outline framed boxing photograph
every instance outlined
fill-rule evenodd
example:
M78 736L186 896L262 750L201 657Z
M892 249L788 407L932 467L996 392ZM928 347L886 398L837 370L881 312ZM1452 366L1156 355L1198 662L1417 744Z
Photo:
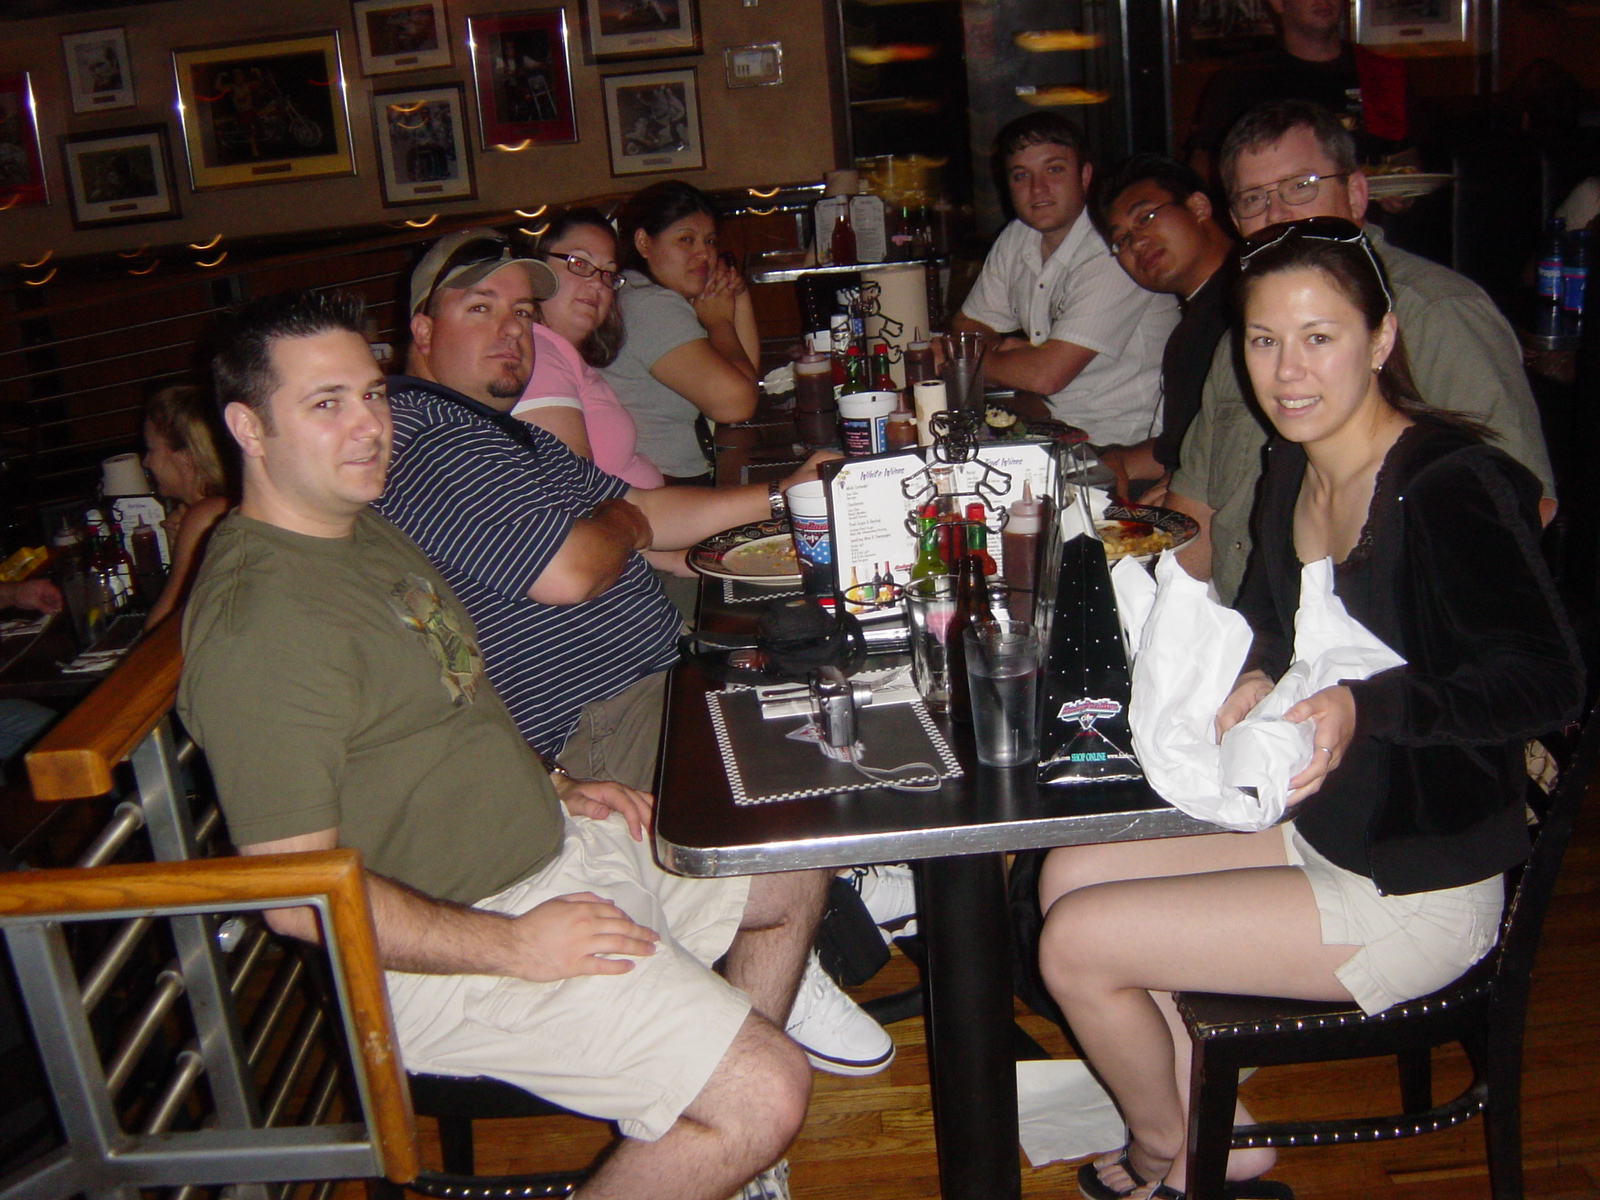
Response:
M338 32L326 32L172 51L181 121L192 186L197 190L355 174Z
M64 136L60 140L66 183L74 228L84 229L171 219L181 216L174 178L166 123Z
M517 151L534 144L572 143L578 140L568 53L568 33L564 9L549 9L471 17L468 21L468 39L477 104L482 149Z
M476 197L467 132L464 92L460 83L428 88L377 92L372 99L379 164L379 173L384 205L397 206Z
M696 169L705 167L695 68L608 76L603 79L612 175L617 176Z

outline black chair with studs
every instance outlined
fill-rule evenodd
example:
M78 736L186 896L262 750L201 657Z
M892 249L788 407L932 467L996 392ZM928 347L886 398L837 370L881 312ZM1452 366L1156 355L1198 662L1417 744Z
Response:
M506 1082L486 1077L460 1077L407 1073L415 1113L437 1120L443 1171L424 1171L403 1187L383 1179L368 1185L371 1200L402 1200L406 1190L446 1200L522 1200L568 1196L587 1177L588 1170L557 1171L523 1175L485 1176L474 1174L473 1121L483 1119L529 1118L559 1115L580 1115Z
M1565 851L1600 752L1600 720L1591 715L1568 755L1558 784L1549 796L1530 785L1530 807L1537 819L1530 858L1512 880L1498 945L1458 981L1434 993L1369 1016L1353 1005L1186 992L1175 997L1193 1043L1187 1200L1221 1200L1230 1193L1224 1179L1229 1149L1302 1146L1389 1140L1442 1130L1483 1114L1492 1200L1522 1200L1520 1092L1524 1027L1534 957ZM1240 1071L1247 1067L1392 1056L1398 1058L1401 1115L1233 1126ZM1431 1051L1460 1042L1473 1072L1470 1084L1456 1097L1435 1105L1432 1094Z

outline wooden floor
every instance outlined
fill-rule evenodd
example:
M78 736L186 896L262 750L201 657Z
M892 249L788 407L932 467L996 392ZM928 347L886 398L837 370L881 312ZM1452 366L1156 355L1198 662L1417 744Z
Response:
M1592 794L1564 870L1540 954L1532 994L1525 1062L1524 1134L1527 1195L1555 1200L1600 1200L1600 902L1600 794ZM909 1020L892 1028L899 1052L889 1071L876 1077L850 1080L818 1073L806 1127L789 1152L794 1200L898 1200L939 1195L921 1020ZM1386 1144L1286 1151L1272 1175L1292 1185L1299 1197L1323 1200L1474 1200L1489 1197L1480 1125L1476 1120L1453 1131ZM1394 1103L1393 1069L1375 1061L1324 1068L1276 1068L1262 1071L1243 1085L1246 1102L1263 1117L1355 1114L1368 1096ZM530 1122L481 1122L478 1136L479 1172L539 1170L584 1163L605 1144L604 1126L553 1118ZM1024 1197L1076 1197L1075 1166L1058 1164L1022 1170ZM916 975L898 954L880 976L854 993L861 999L910 986ZM1055 1027L1023 1012L1022 1024L1055 1054L1068 1053ZM1465 1078L1459 1053L1440 1053L1435 1066L1440 1088Z

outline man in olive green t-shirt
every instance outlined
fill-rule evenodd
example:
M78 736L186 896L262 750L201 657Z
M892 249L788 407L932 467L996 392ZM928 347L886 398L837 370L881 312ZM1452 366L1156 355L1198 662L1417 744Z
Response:
M181 713L207 754L233 838L245 855L347 846L360 848L403 1059L411 1070L501 1077L573 1109L618 1121L627 1137L576 1194L587 1199L662 1194L720 1200L776 1160L803 1122L810 1087L807 1058L782 1030L820 913L827 877L819 871L722 880L686 880L662 873L648 851L649 796L615 784L548 777L486 679L473 626L449 588L410 541L366 506L382 492L392 438L384 381L361 334L361 306L345 297L296 291L246 306L221 340L215 364L218 396L243 457L244 502L216 531L185 616ZM281 908L267 915L277 932L317 940L310 910ZM710 969L725 954L727 979Z

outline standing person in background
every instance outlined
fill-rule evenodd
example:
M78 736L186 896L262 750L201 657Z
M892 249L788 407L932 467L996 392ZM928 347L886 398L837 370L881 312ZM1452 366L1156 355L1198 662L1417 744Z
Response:
M179 386L163 389L150 399L144 412L145 467L152 478L158 496L178 502L165 521L171 553L171 566L165 587L146 618L145 629L154 628L184 601L202 557L205 545L215 524L233 505L229 486L230 472L225 466L220 447L225 444L231 452L234 443L219 436L214 407L197 386Z
M1136 444L1160 432L1159 379L1162 349L1178 317L1174 300L1142 290L1116 265L1085 210L1092 172L1080 128L1054 112L1035 112L1008 123L995 138L994 156L1008 187L1016 218L1002 230L988 254L979 277L950 326L953 331L981 333L992 342L983 362L987 382L1046 395L1051 416L1084 429L1095 446Z
M1199 177L1190 168L1159 154L1138 154L1125 161L1102 180L1096 215L1113 255L1132 280L1147 291L1177 296L1183 316L1168 338L1161 363L1162 433L1144 442L1103 452L1100 460L1117 474L1120 493L1140 503L1160 504L1178 460L1183 437L1199 409L1203 385L1217 347L1230 325L1229 293L1234 276L1234 241L1216 214Z
M1231 126L1246 112L1264 102L1293 99L1318 104L1337 116L1348 129L1358 133L1362 161L1375 161L1395 153L1418 136L1408 100L1404 65L1397 59L1356 46L1343 38L1347 0L1269 0L1280 21L1280 43L1272 50L1231 63L1212 74L1196 105L1187 145L1188 161L1209 184L1216 182L1218 148Z
M756 407L760 344L746 283L733 264L718 258L715 212L706 195L682 181L663 181L634 194L618 212L618 242L627 272L618 305L627 334L615 360L602 372L638 427L638 448L674 483L710 483L710 467L695 431L700 416L725 424L749 419Z

